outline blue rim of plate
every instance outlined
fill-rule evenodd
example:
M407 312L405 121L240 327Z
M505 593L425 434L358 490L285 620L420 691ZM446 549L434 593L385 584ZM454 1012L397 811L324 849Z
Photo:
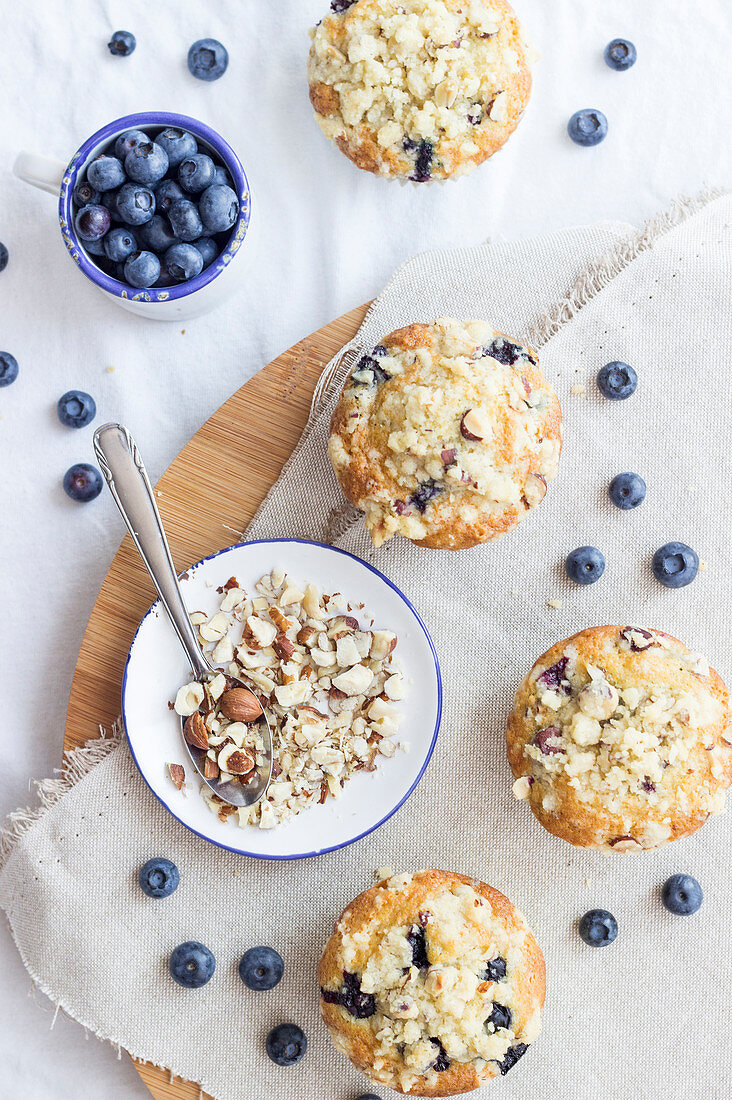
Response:
M354 554L339 548L313 540L290 538L274 538L245 541L224 548L195 562L184 572L190 572L230 551L248 546L283 543L316 546L352 559L377 576L399 596L413 614L425 637L433 657L437 682L437 709L435 725L430 745L419 773L407 792L395 806L377 823L351 839L338 844L311 852L292 855L269 855L258 852L250 852L224 844L200 832L181 819L164 799L154 790L140 766L130 741L125 714L125 698L131 653L140 630L149 616L160 608L159 600L154 601L139 623L132 640L125 663L121 692L122 720L129 749L136 767L147 787L158 801L181 825L207 843L241 856L276 862L294 861L328 854L342 849L360 841L386 823L408 800L419 784L432 758L441 723L443 693L441 672L437 653L430 634L417 610L403 592L379 570Z

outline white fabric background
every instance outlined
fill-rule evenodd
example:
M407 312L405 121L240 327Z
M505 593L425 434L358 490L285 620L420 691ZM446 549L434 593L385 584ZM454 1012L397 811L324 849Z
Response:
M401 260L424 248L475 243L487 237L515 237L606 217L639 222L681 191L732 180L732 153L722 122L731 99L726 77L732 39L729 11L723 0L707 0L693 14L682 0L640 5L627 0L597 6L584 0L523 0L517 5L542 54L528 115L505 151L471 178L440 188L399 188L359 173L323 140L311 118L302 81L307 27L324 13L326 0L304 0L276 5L249 0L205 6L190 0L162 3L29 0L22 4L5 0L0 51L2 114L0 153L0 237L11 250L11 263L0 279L0 345L18 357L22 378L0 394L0 553L5 636L1 669L4 763L0 786L0 815L26 800L28 776L48 774L59 759L59 740L76 653L92 603L121 535L121 525L107 497L83 509L64 499L58 481L69 463L89 459L90 431L75 434L59 427L53 410L57 396L72 385L95 394L101 419L116 417L130 424L156 477L205 418L245 379L300 336L377 292ZM189 112L217 126L238 148L250 176L259 231L256 276L247 295L180 330L139 322L110 306L73 271L57 233L53 199L23 186L9 174L13 158L25 146L67 158L85 136L114 116L155 107ZM147 1095L129 1065L61 1019L49 1033L49 1019L26 995L29 981L3 928L0 953L4 1026L0 1029L1 1095L59 1099L86 1093L114 1098ZM221 38L231 53L229 73L215 86L196 83L184 69L189 42L208 34ZM567 116L580 106L601 106L610 118L611 136L596 150L576 149L563 133ZM619 33L634 38L641 60L628 74L613 74L600 60L603 44ZM137 34L139 48L130 60L111 59L104 48L110 32L120 26Z

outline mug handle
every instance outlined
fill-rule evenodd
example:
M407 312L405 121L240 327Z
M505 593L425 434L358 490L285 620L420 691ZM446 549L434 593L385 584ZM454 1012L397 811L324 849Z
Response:
M53 195L58 196L66 166L61 161L32 153L28 152L21 152L17 157L13 166L13 172L19 179Z

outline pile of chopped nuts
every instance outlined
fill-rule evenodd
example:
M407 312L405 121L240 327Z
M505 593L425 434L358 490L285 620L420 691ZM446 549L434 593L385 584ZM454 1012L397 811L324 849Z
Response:
M393 632L372 629L373 622L362 629L363 605L353 606L341 594L323 595L313 583L302 588L282 571L276 570L258 580L253 596L244 591L233 576L218 590L222 596L219 610L211 618L199 612L190 615L210 662L223 671L205 686L195 681L179 689L173 708L186 719L184 732L189 743L206 752L206 776L219 782L243 781L258 766L263 745L255 723L262 704L269 718L273 740L273 777L265 797L252 807L235 808L216 797L204 783L201 792L208 805L223 820L236 814L239 826L253 825L266 829L286 821L308 807L340 796L347 780L358 771L376 772L378 756L394 757L401 714L393 704L404 697L403 677L392 655L398 640ZM242 688L231 688L226 675L250 683L257 696Z

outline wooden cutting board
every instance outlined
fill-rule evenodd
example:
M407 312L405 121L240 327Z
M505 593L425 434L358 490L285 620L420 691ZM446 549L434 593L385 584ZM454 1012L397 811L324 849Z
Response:
M368 307L364 304L299 342L263 369L222 405L183 449L157 484L158 504L179 573L196 561L237 540L237 533L244 531L298 442L309 413L313 392L324 366L357 331ZM126 536L112 563L95 604L84 635L72 683L64 739L65 752L99 736L100 727L110 728L120 713L121 684L125 660L138 623L155 597L153 586L130 538ZM156 1100L199 1100L199 1085L171 1078L167 1071L136 1061L138 1073ZM145 438L137 438L143 454Z

